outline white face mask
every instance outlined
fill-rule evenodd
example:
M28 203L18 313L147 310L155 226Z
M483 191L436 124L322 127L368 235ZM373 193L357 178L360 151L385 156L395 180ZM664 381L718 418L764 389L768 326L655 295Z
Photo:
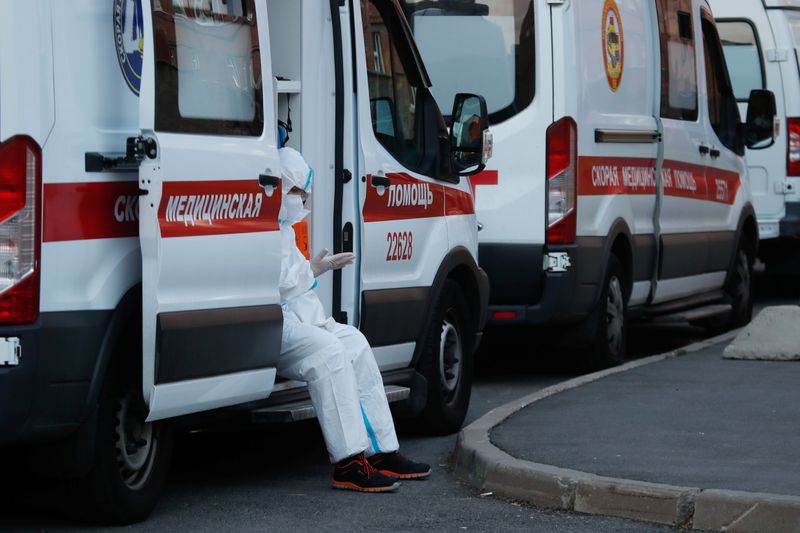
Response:
M292 225L304 219L310 212L310 211L304 208L303 201L299 195L291 194L284 194L279 217L282 224L288 224Z

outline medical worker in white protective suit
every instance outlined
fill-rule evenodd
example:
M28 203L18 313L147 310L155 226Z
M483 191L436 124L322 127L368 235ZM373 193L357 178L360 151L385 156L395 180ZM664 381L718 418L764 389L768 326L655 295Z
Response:
M429 466L411 461L398 452L399 447L380 372L368 342L357 328L339 323L326 315L323 307L313 289L317 284L316 278L330 270L340 269L354 262L355 256L349 253L330 255L324 249L309 262L297 248L293 226L308 215L303 203L311 188L313 173L299 152L291 148L283 148L279 150L282 167L283 201L279 217L282 248L280 295L284 318L281 355L277 374L290 379L307 382L311 400L315 408L331 460L335 464L332 485L336 488L370 492L392 491L398 486L397 480L428 477L431 470Z

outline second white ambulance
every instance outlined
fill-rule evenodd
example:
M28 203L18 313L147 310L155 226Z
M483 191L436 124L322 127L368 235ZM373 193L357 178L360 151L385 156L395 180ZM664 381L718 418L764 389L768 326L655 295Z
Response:
M472 178L480 225L480 262L491 278L490 322L496 324L545 326L555 339L580 348L591 366L619 363L625 357L625 333L629 318L639 317L714 322L746 323L751 314L750 275L758 244L758 231L744 156L745 145L754 147L773 136L774 96L759 90L751 95L747 124L742 126L712 11L704 0L481 0L471 1L403 0L403 5L432 78L434 95L441 103L463 88L485 95L496 149L488 170Z

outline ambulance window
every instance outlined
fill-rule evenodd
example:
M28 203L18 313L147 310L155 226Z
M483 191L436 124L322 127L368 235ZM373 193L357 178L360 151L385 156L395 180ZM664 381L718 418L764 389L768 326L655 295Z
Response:
M698 117L697 77L692 0L656 0L659 24L661 56L661 116L665 118L692 121L696 121Z
M155 0L153 4L153 21L155 40L156 97L155 124L158 131L201 134L259 136L263 130L262 87L259 44L255 10L255 0Z
M736 101L730 82L722 50L715 25L704 17L702 23L708 99L708 112L711 125L720 141L731 150L736 151L737 147L737 132L740 118Z
M748 101L751 90L764 88L764 70L760 46L754 26L749 21L717 21L717 27L720 37L725 58L736 98L740 101Z
M456 93L465 92L483 95L486 100L491 122L498 123L513 116L527 107L534 98L534 9L532 0L481 0L468 2L448 0L401 0L402 4L414 32L414 36L432 80L431 91L441 109L450 111Z
M409 57L409 52L403 44L396 13L389 2L377 2L361 0L361 8L366 55L368 83L373 131L378 141L403 165L412 169L418 169L425 158L422 133L423 121L417 105L417 88L419 78L414 61Z

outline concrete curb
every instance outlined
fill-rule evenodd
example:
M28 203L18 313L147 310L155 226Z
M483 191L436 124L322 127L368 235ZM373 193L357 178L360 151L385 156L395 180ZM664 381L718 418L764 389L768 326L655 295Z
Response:
M639 360L557 384L496 408L466 427L459 433L453 458L455 475L483 491L514 500L525 501L538 507L625 518L684 528L742 533L768 532L775 533L800 531L800 497L684 487L613 478L517 459L495 446L490 439L490 430L518 411L537 401L612 375L703 349L736 338L737 330L667 353Z

